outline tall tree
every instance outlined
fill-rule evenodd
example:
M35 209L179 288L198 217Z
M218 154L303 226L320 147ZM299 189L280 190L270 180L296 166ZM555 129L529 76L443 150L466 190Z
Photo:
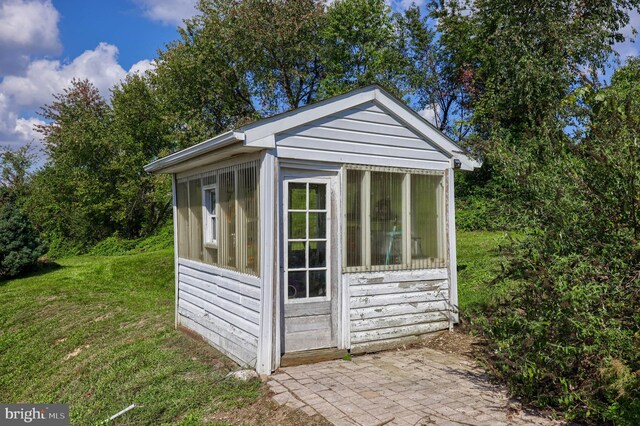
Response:
M27 202L31 216L57 248L58 242L66 242L82 250L115 233L127 239L149 234L167 217L171 206L169 183L167 177L151 176L143 171L143 165L169 151L174 145L167 136L168 130L162 115L162 108L146 78L133 74L113 88L110 106L100 95L96 88L88 81L74 80L69 88L54 96L54 101L42 109L42 114L49 122L37 128L43 135L49 157L44 167L34 175L30 196Z
M27 187L31 168L33 165L33 161L35 156L32 151L30 145L26 145L16 150L7 150L0 152L0 186L11 192L17 200L21 200L29 192Z
M620 31L629 21L629 11L638 8L640 0L547 0L532 2L515 2L507 0L441 0L433 5L434 17L438 17L438 28L442 35L441 39L458 69L467 72L467 88L469 96L473 98L474 120L477 129L486 140L490 131L497 127L519 133L537 127L547 119L554 119L561 108L561 102L572 89L582 85L598 85L598 71L603 69L613 52L613 43L625 39Z
M404 40L404 54L407 59L407 77L414 100L414 107L427 113L433 124L441 130L458 140L463 139L469 129L467 125L469 97L464 85L465 74L463 70L459 70L451 60L449 53L439 42L433 23L428 16L422 16L420 9L415 5L405 11L404 15L397 17Z
M455 67L464 74L463 85L471 112L471 132L466 142L480 152L485 164L483 172L463 179L472 184L459 186L472 193L489 196L497 202L491 204L502 211L497 217L536 217L537 201L544 205L545 199L537 199L536 180L545 178L547 164L557 164L579 140L567 130L577 125L573 91L599 87L598 73L605 68L613 53L613 43L624 39L620 31L629 21L629 11L638 8L640 0L560 0L546 0L534 2L514 2L506 0L445 0L432 3L432 15L437 19L442 43Z
M198 6L199 14L185 22L184 27L179 29L180 39L170 44L160 54L156 69L152 74L152 81L163 107L163 112L180 149L246 122L305 105L313 101L343 93L357 87L377 83L402 96L414 90L419 93L424 105L435 99L434 90L418 91L432 82L420 78L428 71L422 67L422 75L410 68L405 46L408 38L403 35L401 19L394 16L384 0L337 0L328 5L322 0L200 0ZM443 100L443 114L449 114L448 101ZM410 34L416 40L420 35Z
M179 29L180 39L170 44L161 53L153 80L181 148L234 127L240 123L303 105L314 100L322 71L318 58L319 46L319 27L324 14L323 2L314 0L279 0L263 1L201 0L198 4L199 14L185 22L184 28Z
M116 183L109 167L111 157L116 148L109 136L109 127L112 120L111 109L95 87L87 80L73 80L70 87L55 95L53 102L41 108L41 114L48 122L35 128L42 134L48 160L44 167L33 176L33 186L27 210L36 224L42 228L50 239L66 238L82 245L89 245L109 236L114 230L112 218L112 196Z
M404 94L407 90L406 79L406 59L403 53L402 39L399 35L398 23L392 16L390 8L384 0L337 0L329 6L325 25L322 30L323 44L323 63L327 71L321 83L321 91L323 98L343 93L354 88L376 83L380 84L399 95Z
M166 154L175 145L169 140L167 126L162 117L162 108L154 90L149 84L146 77L135 74L130 76L113 88L111 101L112 107L112 119L109 136L117 149L111 154L109 167L110 173L117 182L114 188L112 218L117 232L124 237L133 238L153 232L169 214L171 205L170 182L167 176L150 175L143 170L144 165L154 159Z
M80 80L74 79L69 87L64 89L62 93L54 94L53 102L41 108L40 115L46 120L48 124L37 125L36 130L42 134L46 152L51 162L58 163L62 166L73 167L86 170L101 167L111 148L105 137L111 119L110 114L110 108L97 89L88 79Z
M239 67L233 53L233 46L226 43L222 36L221 15L206 12L185 22L184 27L177 28L181 39L169 43L164 50L160 51L156 69L151 74L152 83L160 100L166 122L173 137L178 142L178 148L183 148L229 129L248 117L255 117L256 113L245 78L244 70Z
M299 107L314 100L323 71L319 57L320 49L320 30L324 22L324 2L315 0L247 0L240 2L232 2L232 6L228 8L226 18L223 22L224 36L227 42L232 44L241 67L246 70L248 82L254 97L258 99L263 115Z

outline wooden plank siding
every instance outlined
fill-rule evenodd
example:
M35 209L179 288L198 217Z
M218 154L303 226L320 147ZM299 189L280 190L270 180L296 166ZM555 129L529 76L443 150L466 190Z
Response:
M178 323L200 335L212 345L243 366L255 368L258 347L260 315L261 309L260 300L261 296L260 279L255 277L185 259L178 258Z
M422 169L443 170L450 167L450 158L432 144L413 132L382 108L373 102L369 102L286 131L276 136L277 156L284 159L307 160L312 159L317 161L400 167Z
M449 283L446 269L432 269L429 270L393 271L362 273L351 273L343 274L344 285L348 286L350 295L349 306L351 352L356 353L396 346L425 333L447 329L449 325Z

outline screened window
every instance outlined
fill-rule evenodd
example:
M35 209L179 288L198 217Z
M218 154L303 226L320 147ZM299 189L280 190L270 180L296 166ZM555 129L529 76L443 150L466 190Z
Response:
M444 172L409 171L394 169L382 169L348 166L346 173L346 202L345 217L346 237L345 258L347 271L440 268L446 266L445 247L445 235Z
M256 160L179 179L176 190L178 213L177 217L178 239L178 256L258 276L259 262L258 180L258 161Z
M237 230L236 215L236 170L228 170L218 175L220 190L220 214L221 218L220 229L220 238L221 242L219 246L219 265L232 268L236 267Z

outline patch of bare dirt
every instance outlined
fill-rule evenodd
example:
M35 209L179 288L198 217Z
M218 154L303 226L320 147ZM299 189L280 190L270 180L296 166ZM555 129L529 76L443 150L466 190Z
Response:
M443 331L426 335L423 340L414 347L424 347L448 354L455 354L464 356L470 358L475 358L480 350L483 344L482 340L474 336L468 334L457 328L452 331Z
M285 406L280 406L273 400L271 395L265 385L263 394L254 404L236 410L219 412L205 418L205 424L227 423L236 426L254 425L273 426L297 426L301 425L310 426L329 426L332 424L318 414L313 416L309 416L300 410L296 410Z
M82 348L82 346L77 348L73 351L67 354L64 358L65 362L66 361L79 355L83 350L84 349L86 349L90 347L90 345L84 345Z
M412 342L396 347L389 349L382 349L366 353L377 353L389 351L401 351L411 349L428 348L443 353L460 355L464 357L477 360L484 346L483 340L467 333L465 329L456 327L453 331L445 330L426 334L415 338Z
M101 315L97 317L93 320L93 322L97 322L106 320L111 318L115 315L114 314L113 312L110 312L103 315Z

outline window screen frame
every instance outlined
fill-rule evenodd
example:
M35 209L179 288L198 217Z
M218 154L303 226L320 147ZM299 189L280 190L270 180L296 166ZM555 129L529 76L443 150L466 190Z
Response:
M435 269L444 269L449 267L449 235L447 231L449 224L449 206L447 170L430 170L351 164L343 165L342 176L342 185L343 191L342 200L343 208L341 213L342 223L342 267L343 273ZM388 265L372 265L371 244L371 172L383 172L403 174L402 187L402 211L400 216L402 223L402 264ZM441 188L439 201L440 205L438 222L441 229L438 230L443 258L436 258L435 266L418 265L412 258L412 232L411 175L430 175L440 177ZM348 192L347 176L349 170L356 170L364 172L361 184L361 222L360 226L361 230L361 266L347 266L348 234Z
M216 186L216 229L216 246L206 244L205 225L205 217L206 203L204 197L196 208L195 213L203 223L202 229L198 233L198 240L203 249L201 258L193 257L190 252L191 248L189 230L193 224L191 219L194 214L190 206L192 205L188 189L186 194L187 210L187 221L179 219L187 235L178 235L179 248L182 244L186 250L179 250L178 258L205 264L247 275L261 277L262 249L261 241L262 235L262 218L263 214L261 202L262 192L261 174L262 166L260 154L249 154L241 157L219 162L214 165L203 166L175 174L176 178L175 182L177 186L187 184L187 190L193 180L200 180L201 184L198 194L201 198L205 196L204 187ZM250 236L254 249L252 253L248 247L241 247L241 244L235 244L234 250L235 266L225 265L221 258L220 248L225 243L221 239L221 223L224 218L222 213L220 192L220 176L225 173L232 173L234 177L234 199L235 219L232 226L232 230L236 237L242 237L241 241L248 242ZM237 198L238 191L237 178L241 170L252 170L250 178L255 180L253 191L252 213L255 224L252 235L247 234L247 226L238 223L238 219L241 202ZM204 252L208 251L216 251L212 258ZM243 217L247 217L248 213L243 210ZM212 183L206 183L207 179L213 179ZM188 241L182 241L186 237Z

